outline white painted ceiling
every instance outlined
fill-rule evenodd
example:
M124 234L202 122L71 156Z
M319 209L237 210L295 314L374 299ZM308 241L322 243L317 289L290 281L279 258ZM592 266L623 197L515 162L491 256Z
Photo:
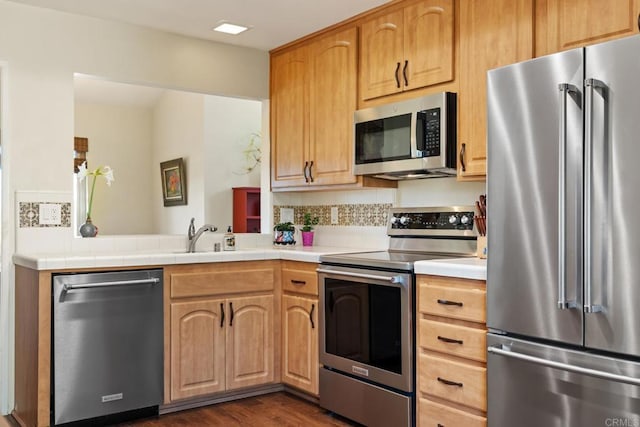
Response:
M188 36L236 45L255 48L267 51L392 0L9 0L17 3L58 10L71 13L133 24ZM211 31L221 20L253 27L249 30L236 36Z

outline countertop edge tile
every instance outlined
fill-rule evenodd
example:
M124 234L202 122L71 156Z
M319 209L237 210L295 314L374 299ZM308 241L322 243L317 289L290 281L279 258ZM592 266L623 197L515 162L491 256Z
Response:
M482 259L470 257L471 258L458 258L421 261L416 262L414 266L415 274L435 275L449 277L477 280L486 280L487 275L486 270L486 259Z

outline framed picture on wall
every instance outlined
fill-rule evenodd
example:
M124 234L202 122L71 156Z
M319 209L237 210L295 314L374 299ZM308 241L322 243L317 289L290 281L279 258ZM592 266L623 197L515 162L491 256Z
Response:
M165 206L187 205L187 196L186 173L184 165L183 158L177 158L177 159L161 162L160 166L161 170L161 175L164 207Z

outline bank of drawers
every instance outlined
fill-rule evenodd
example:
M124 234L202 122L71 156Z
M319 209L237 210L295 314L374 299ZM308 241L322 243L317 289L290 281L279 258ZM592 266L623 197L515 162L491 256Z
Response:
M487 399L486 394L486 285L484 281L470 280L433 276L419 275L418 280L417 360L418 368L418 425L438 427L467 426L486 426Z

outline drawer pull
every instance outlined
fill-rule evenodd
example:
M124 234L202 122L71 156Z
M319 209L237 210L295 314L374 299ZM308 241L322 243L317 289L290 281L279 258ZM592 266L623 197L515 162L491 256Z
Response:
M220 303L221 314L220 327L221 329L224 325L225 317L224 304L222 303Z
M461 387L463 387L463 383L459 382L456 382L444 379L440 377L437 377L437 381L438 381L446 385Z
M437 427L446 427L442 424L439 424L438 422Z
M234 315L234 311L233 306L231 301L230 304L230 321L229 326L232 327L233 325Z
M303 286L301 285L306 285L306 281L300 280L296 280L292 279L290 280L293 285L298 285Z
M311 310L309 314L310 324L311 322L311 328L314 329L315 329L315 326L313 318L313 314L315 310L315 304L312 304L312 306Z
M463 340L452 339L450 338L439 336L437 336L437 339L441 341L449 343L453 343L462 345L463 344Z
M463 306L463 303L461 302L451 301L439 299L437 301L438 304L447 305L453 305L461 307Z

